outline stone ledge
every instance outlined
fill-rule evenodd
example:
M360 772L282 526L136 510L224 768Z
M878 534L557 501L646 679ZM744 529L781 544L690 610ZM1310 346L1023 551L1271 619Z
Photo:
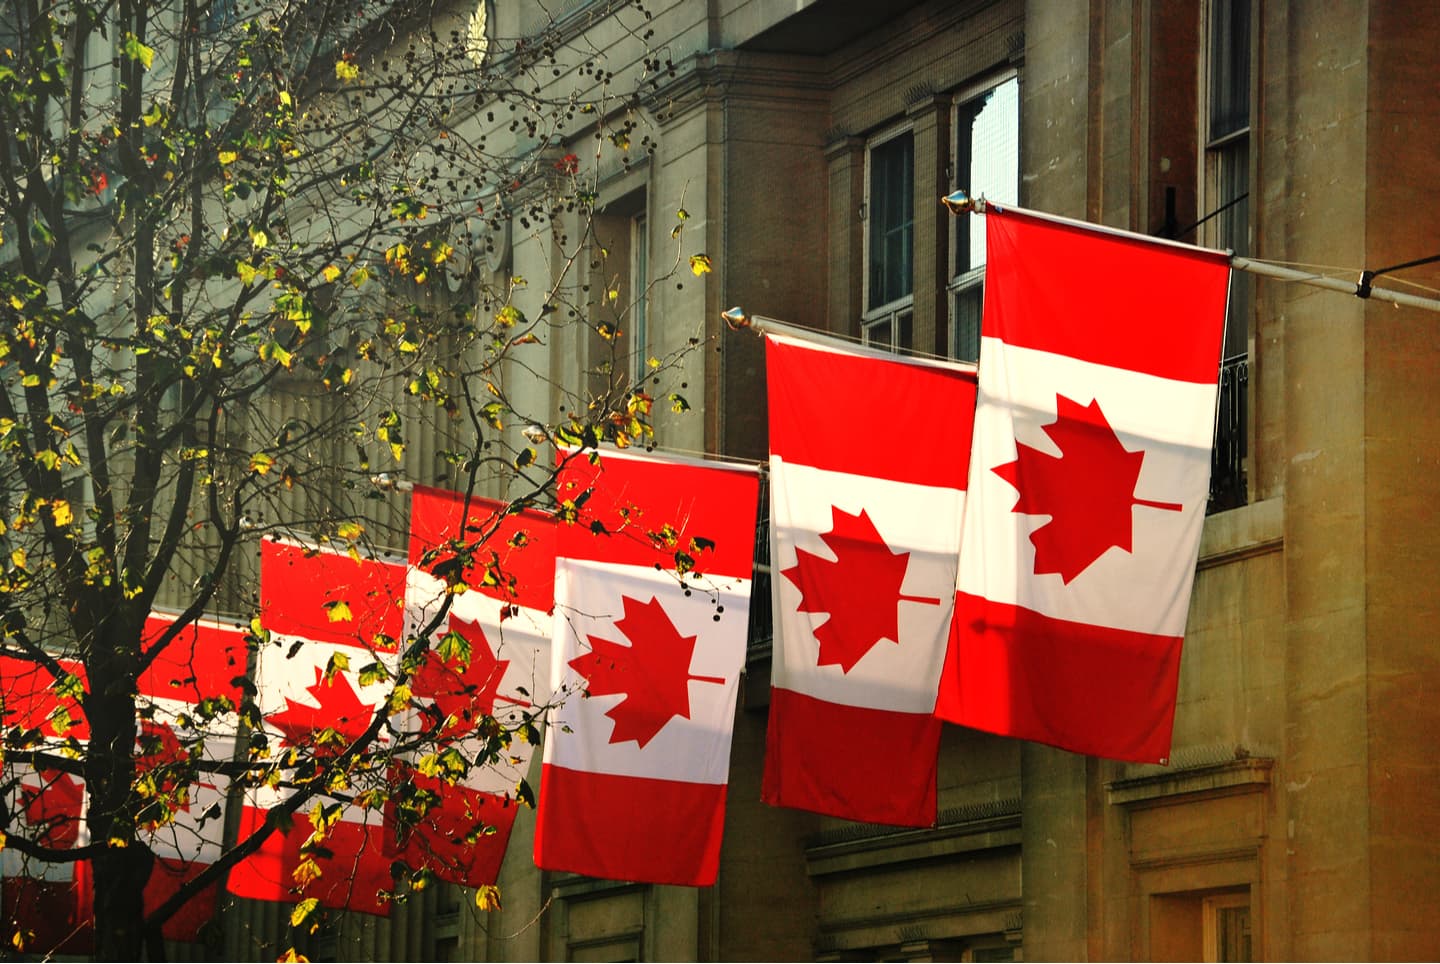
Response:
M947 809L941 812L937 827L908 829L866 824L853 824L809 837L805 851L807 875L814 876L1000 848L1018 847L1020 843L1020 801L1016 799Z
M1229 791L1261 790L1270 786L1274 760L1266 757L1245 757L1222 762L1114 781L1106 785L1107 802L1112 805L1124 806L1163 801L1185 795L1222 793Z
M1254 503L1207 517L1203 528L1197 568L1203 570L1247 558L1283 549L1284 500L1282 496Z

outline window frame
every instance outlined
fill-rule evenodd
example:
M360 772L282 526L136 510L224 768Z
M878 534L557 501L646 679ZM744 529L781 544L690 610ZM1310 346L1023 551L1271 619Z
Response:
M1250 950L1247 960L1254 960L1254 914L1249 887L1242 890L1238 889L1209 895L1201 898L1202 927L1202 961L1220 963L1230 959L1222 957L1222 935L1223 911L1244 909L1245 940Z
M969 264L969 243L962 244L961 239L968 236L971 226L971 217L955 217L953 222L949 248L949 275L945 288L945 304L947 331L946 350L949 357L973 362L978 360L979 328L977 311L973 357L968 346L962 344L960 300L977 291L982 302L985 271L985 260L976 265ZM1019 71L1014 67L987 75L958 89L952 98L950 143L947 147L950 190L971 190L969 171L960 171L960 146L962 109L1010 82L1016 83L1015 140L1015 197L995 197L990 199L999 202L1018 203L1020 176L1020 145L1021 131L1019 103ZM966 264L961 264L962 250L966 255ZM966 125L965 134L974 128Z
M907 120L884 127L868 138L865 148L864 189L862 208L863 261L861 335L862 344L896 351L913 349L913 311L915 286L914 217L915 163L914 123ZM871 308L873 256L872 221L875 172L874 152L904 136L910 136L909 194L911 199L908 227L910 233L908 290L903 294ZM903 335L896 339L897 332Z

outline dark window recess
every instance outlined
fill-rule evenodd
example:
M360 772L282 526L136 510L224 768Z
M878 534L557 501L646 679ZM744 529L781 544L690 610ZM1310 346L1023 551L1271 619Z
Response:
M1215 440L1213 449L1207 512L1212 513L1239 507L1246 503L1247 484L1245 472L1245 461L1247 454L1247 424L1248 358L1244 355L1226 360L1221 365L1217 407Z
M773 639L772 576L770 565L770 530L768 477L762 475L757 514L753 569L747 638L747 659L766 659L771 653Z

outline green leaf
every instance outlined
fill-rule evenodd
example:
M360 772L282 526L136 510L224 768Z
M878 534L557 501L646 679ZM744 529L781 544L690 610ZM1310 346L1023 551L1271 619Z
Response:
M154 55L154 49L141 42L132 34L126 32L122 49L125 56L132 60L139 60L147 71L152 66Z
M389 673L380 662L373 662L361 668L358 678L362 687L387 681L391 678Z
M471 658L471 644L464 636L453 630L448 632L442 637L437 646L436 653L444 663L456 663L467 666Z

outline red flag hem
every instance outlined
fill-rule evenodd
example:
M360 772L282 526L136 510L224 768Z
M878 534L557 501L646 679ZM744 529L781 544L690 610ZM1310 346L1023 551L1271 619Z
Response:
M786 806L857 821L898 826L929 827L936 823L938 749L942 723L931 714L906 713L832 703L781 688L772 688L761 799L772 806Z
M723 784L707 784L588 772L547 764L542 769L539 812L534 843L535 864L542 869L573 872L604 879L693 886L712 886L717 879L727 786Z
M941 688L947 695L937 709L947 720L992 733L1035 741L1075 752L1132 762L1164 763L1169 757L1183 637L1148 634L1053 618L1019 607L958 592L953 632L962 634L955 662Z

